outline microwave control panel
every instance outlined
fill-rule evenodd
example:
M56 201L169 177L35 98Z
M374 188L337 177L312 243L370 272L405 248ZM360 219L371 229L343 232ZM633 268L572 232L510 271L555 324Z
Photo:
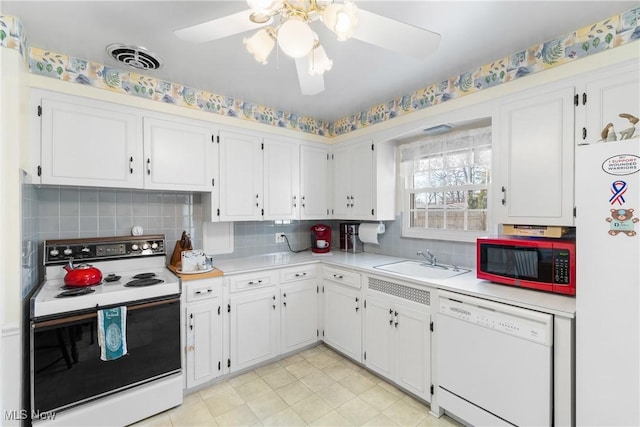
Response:
M559 284L570 284L571 278L571 268L570 253L568 250L560 249L553 249L554 269L554 283Z

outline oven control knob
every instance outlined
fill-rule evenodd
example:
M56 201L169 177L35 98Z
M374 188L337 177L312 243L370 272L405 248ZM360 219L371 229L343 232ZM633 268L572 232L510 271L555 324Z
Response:
M134 252L135 251L139 250L139 246L136 244L132 244L131 248Z
M87 247L83 247L81 251L81 252L85 253L89 253L90 251L91 250Z
M158 244L157 242L153 242L151 245L151 247L154 251L155 250L158 248Z
M73 252L73 250L72 249L67 247L68 248L64 249L63 254L67 256L71 255Z
M53 257L57 257L59 254L60 253L58 249L56 248L54 248L50 250L49 254Z
M143 243L142 248L144 250L150 249L149 248L149 244L147 243Z

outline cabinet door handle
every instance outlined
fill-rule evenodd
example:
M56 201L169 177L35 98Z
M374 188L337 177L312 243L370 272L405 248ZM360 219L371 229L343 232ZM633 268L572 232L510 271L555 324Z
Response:
M194 318L193 314L190 314L189 327L190 330L193 330L193 316Z
M151 161L150 163L150 158L148 158L146 163L147 165L147 174L149 175L151 174L150 165Z
M134 170L133 169L133 157L130 157L129 162L129 168L130 174L133 174Z
M283 306L286 307L286 298L287 296L285 292L283 295Z
M399 323L398 318L398 312L396 312L398 311L394 312L395 318L395 325L393 325L397 328Z
M358 312L360 307L359 306L359 299L357 296L355 299L356 304L355 311Z
M390 317L389 324L392 325L393 325L393 309L389 309L389 313Z
M506 189L503 185L501 188L501 191L503 195L501 202L504 207L506 204Z
M293 198L293 207L295 208L297 205L297 196L294 195Z

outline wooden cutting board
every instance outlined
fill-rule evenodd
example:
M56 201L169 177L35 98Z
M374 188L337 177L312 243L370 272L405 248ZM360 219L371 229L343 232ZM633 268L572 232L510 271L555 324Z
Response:
M185 281L202 279L207 278L219 277L224 275L223 271L216 268L211 271L206 272L202 273L188 274L184 274L178 273L177 267L170 264L167 268L177 275L181 280Z

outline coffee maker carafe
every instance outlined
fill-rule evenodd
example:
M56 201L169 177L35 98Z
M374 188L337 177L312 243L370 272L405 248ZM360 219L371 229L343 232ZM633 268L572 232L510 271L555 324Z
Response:
M356 253L363 252L363 246L362 242L358 239L358 233L359 223L340 223L340 250L347 252Z
M327 225L321 224L317 224L312 226L310 230L311 244L311 248L312 252L317 253L326 253L330 251L331 241L331 228Z

